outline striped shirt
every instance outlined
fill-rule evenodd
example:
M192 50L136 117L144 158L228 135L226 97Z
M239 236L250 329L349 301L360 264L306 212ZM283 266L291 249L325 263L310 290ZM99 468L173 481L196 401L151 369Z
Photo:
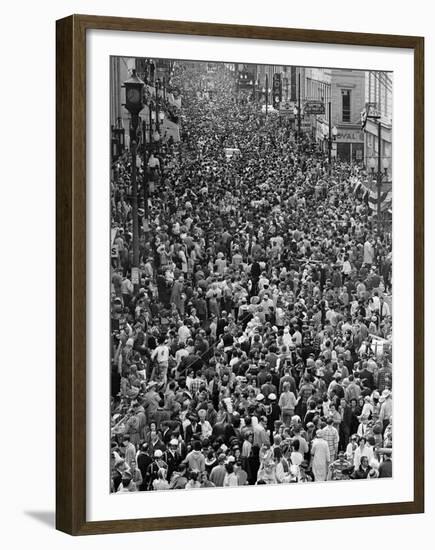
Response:
M330 455L330 461L333 462L336 458L338 448L339 436L337 429L332 426L328 426L323 429L323 438L328 444Z

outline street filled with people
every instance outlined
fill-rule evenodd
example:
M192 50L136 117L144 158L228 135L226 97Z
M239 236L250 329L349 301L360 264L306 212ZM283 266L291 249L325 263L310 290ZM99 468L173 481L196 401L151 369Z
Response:
M140 209L139 279L132 278L133 241L131 191L131 157L128 151L114 163L111 184L112 231L111 264L111 493L126 492L384 478L392 476L392 310L391 227L386 223L380 226L366 200L355 192L353 182L365 168L336 159L331 163L310 134L298 132L297 125L273 112L264 113L261 98L237 89L234 72L222 63L209 75L206 64L177 63L172 78L181 94L180 141L163 138L138 169L139 195L145 197ZM207 90L204 82L213 80L213 87Z

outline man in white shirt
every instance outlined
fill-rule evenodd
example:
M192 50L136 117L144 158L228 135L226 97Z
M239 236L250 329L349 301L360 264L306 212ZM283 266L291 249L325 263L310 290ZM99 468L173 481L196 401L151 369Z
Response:
M354 466L356 471L359 467L361 462L361 457L366 456L368 459L369 464L374 457L373 446L368 444L365 437L360 437L359 445L354 454Z
M191 332L189 328L183 323L179 326L178 333L178 337L179 343L181 343L185 344L187 341L191 336Z
M211 436L212 432L212 428L210 423L206 420L206 416L207 412L205 409L199 409L198 411L199 423L201 426L201 439L205 439Z
M154 349L151 355L151 359L156 362L151 376L151 380L157 380L163 385L165 385L167 381L167 374L169 358L169 348L166 344L164 339L161 338L159 341L159 345Z
M151 153L148 162L148 167L153 169L160 168L160 161L159 159L155 157L153 153Z

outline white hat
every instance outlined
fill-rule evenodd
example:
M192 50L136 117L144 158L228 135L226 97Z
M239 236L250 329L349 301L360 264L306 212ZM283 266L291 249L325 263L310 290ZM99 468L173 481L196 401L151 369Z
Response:
M178 440L174 438L170 440L170 445L178 445Z
M158 449L154 451L154 458L161 458L163 456L163 452L160 450Z
M382 393L382 396L386 398L390 396L391 394L390 390L386 389L384 389Z
M268 399L271 400L276 400L276 395L274 393L271 393L268 395Z
M264 399L264 395L261 393L260 393L256 396L256 400L258 401L262 401Z

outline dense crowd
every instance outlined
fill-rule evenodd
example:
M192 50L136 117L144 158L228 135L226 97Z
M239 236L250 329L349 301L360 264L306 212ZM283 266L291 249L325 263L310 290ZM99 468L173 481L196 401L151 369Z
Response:
M112 243L111 344L111 492L121 492L392 477L391 233L379 232L368 204L354 193L349 181L355 174L355 167L338 161L331 167L308 135L298 136L278 116L261 114L257 97L237 97L233 74L222 65L213 75L213 94L204 94L201 88L205 69L199 64L195 67L178 65L173 76L182 95L182 141L165 143L139 168L140 195L148 184L149 220L141 226L139 285L131 281L132 254L131 161L128 153L114 165L112 184ZM225 148L239 149L230 159L225 154Z

